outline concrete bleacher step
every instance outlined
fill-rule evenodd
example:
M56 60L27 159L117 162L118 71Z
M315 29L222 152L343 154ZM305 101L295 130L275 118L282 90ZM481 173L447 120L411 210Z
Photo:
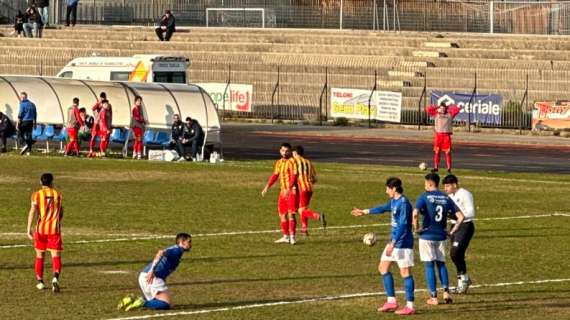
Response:
M439 41L435 42L436 41L429 41L431 42L426 42L424 43L424 47L429 48L459 48L459 46L457 43L453 42L443 42Z
M447 57L447 54L443 52L435 51L431 51L419 50L417 51L413 51L412 54L414 57L431 58L438 58Z
M421 77L424 75L420 72L416 71L407 71L396 70L392 70L388 71L388 77L401 78L412 78Z
M380 88L396 88L409 87L411 86L411 82L406 80L379 80L378 79L377 84Z

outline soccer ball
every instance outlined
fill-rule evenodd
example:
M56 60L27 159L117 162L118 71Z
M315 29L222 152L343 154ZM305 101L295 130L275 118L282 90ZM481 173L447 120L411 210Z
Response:
M362 239L363 243L368 246L374 246L377 241L377 237L375 233L371 232L369 232L364 235Z
M421 162L418 167L419 167L420 170L425 171L427 168L427 164L425 162Z

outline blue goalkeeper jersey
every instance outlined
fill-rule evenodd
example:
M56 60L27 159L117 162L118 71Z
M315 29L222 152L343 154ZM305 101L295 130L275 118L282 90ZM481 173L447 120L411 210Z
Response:
M391 199L386 204L369 209L369 214L381 214L385 212L391 212L391 224L392 228L391 235L391 241L395 242L395 248L400 248L413 249L412 216L412 205L406 197L402 195L399 199Z
M423 217L423 221L422 226L419 232L420 239L436 241L442 241L447 239L447 233L446 229L448 216L455 216L457 209L452 199L451 199L444 193L438 190L423 193L416 201L416 208Z
M177 245L175 245L166 249L163 254L156 266L154 270L155 277L165 280L171 273L175 271L179 264L184 252L184 249ZM152 265L151 261L143 270L143 272L149 272Z

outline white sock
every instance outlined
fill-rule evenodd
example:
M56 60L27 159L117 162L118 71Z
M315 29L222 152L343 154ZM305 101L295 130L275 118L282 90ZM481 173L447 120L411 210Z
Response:
M414 302L412 301L407 301L406 304L407 307L413 309L414 309Z
M396 303L397 301L395 297L387 297L387 302L390 303Z

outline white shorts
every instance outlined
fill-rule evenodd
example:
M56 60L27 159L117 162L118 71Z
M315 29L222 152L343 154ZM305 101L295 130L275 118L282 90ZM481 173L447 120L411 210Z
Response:
M154 299L159 292L163 292L169 290L165 283L163 279L155 277L152 283L148 284L146 279L147 273L141 272L139 276L139 285L144 296L146 301Z
M386 247L381 256L381 261L389 261L396 262L400 268L414 267L414 256L413 249L405 248L394 248L391 256L386 256Z
M429 240L419 239L419 249L420 257L421 261L427 262L432 261L440 261L445 262L446 240L440 241L435 241Z

